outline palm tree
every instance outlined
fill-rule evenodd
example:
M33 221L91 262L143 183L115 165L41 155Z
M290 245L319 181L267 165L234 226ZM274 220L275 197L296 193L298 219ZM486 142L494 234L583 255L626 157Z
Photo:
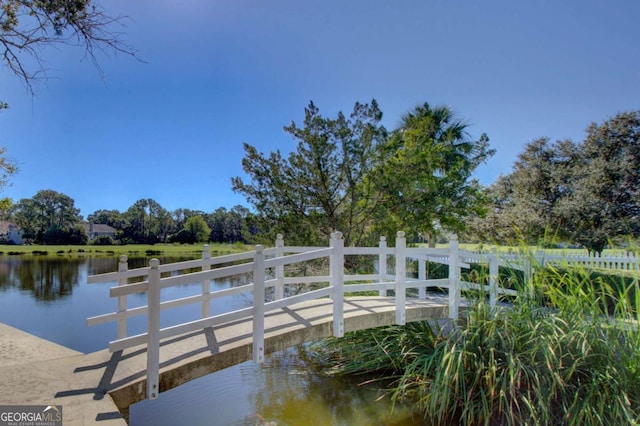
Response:
M384 194L386 212L395 216L394 224L407 231L408 235L428 235L430 244L435 244L435 234L440 228L459 233L464 227L464 218L472 211L476 211L481 207L479 185L471 176L477 166L486 161L495 151L488 148L488 138L484 134L475 142L467 132L467 124L456 117L452 110L445 106L431 107L427 102L404 114L400 126L393 132L383 150L382 161L377 179Z

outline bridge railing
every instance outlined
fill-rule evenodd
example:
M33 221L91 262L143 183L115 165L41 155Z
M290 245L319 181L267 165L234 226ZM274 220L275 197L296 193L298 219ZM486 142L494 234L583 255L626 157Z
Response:
M396 324L406 324L405 307L408 288L418 289L418 298L425 298L428 286L448 289L449 316L456 319L463 288L479 288L489 292L491 305L495 304L499 292L506 292L497 285L498 258L494 255L479 255L459 250L457 239L453 238L448 249L408 248L403 231L397 234L395 248L387 247L386 239L382 238L378 247L344 247L342 233L332 233L329 247L286 247L280 235L276 241L275 247L267 249L257 245L254 251L211 258L208 249L203 252L202 259L161 265L158 259L151 259L149 267L128 270L126 257L121 257L117 272L88 276L88 283L117 282L117 286L110 288L110 297L118 299L118 311L89 318L86 324L91 325L115 321L118 325L117 339L109 343L109 350L113 352L147 344L147 398L156 399L159 393L159 362L160 340L243 319L252 319L253 358L257 363L264 360L265 312L320 298L331 298L333 307L333 333L337 338L344 335L344 294L376 290L380 296L386 296L389 290L394 290ZM160 327L160 310L196 303L203 305L200 319L164 327ZM253 301L249 307L214 315L210 311L210 300L241 293L251 293ZM328 275L304 277L285 276L286 266L319 259L329 259ZM490 264L490 286L461 282L460 268L469 267L469 262L486 262ZM373 256L377 268L369 274L344 274L345 255ZM161 302L160 293L162 289L201 282L202 290L200 294ZM252 283L211 291L211 281L239 275L251 275ZM448 264L448 278L427 280L425 268L427 260ZM147 314L147 332L128 337L126 325L128 318ZM315 283L314 289L298 294L285 296L285 285ZM146 292L147 306L127 308L127 297ZM406 268L408 259L418 259L418 278L408 278ZM266 289L273 286L273 300L266 301ZM393 273L389 273L388 267L393 262Z

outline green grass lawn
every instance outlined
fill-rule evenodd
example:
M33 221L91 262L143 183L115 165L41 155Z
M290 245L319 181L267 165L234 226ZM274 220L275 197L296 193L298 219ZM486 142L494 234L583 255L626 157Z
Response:
M0 245L0 255L70 255L93 256L108 256L138 254L143 255L147 253L169 255L182 255L186 254L200 255L203 249L204 243L197 244L158 244L150 245L138 244L105 246L83 245ZM475 251L489 251L494 248L503 253L508 252L520 252L524 249L534 253L542 248L531 246L502 246L461 243L460 248L464 250ZM253 250L254 246L240 243L231 244L221 243L209 243L211 254L227 254ZM560 253L578 255L587 255L586 249L544 249L548 253ZM603 256L613 252L618 253L624 250L604 250ZM449 244L438 244L438 248L446 248ZM633 252L633 249L626 249Z
M0 256L19 255L75 256L108 256L131 255L187 255L196 258L200 257L203 250L204 244L171 244L133 245L116 245L108 246L78 245L0 245ZM213 243L208 245L213 256L218 255L242 252L252 250L253 246L239 243L233 244L225 244Z

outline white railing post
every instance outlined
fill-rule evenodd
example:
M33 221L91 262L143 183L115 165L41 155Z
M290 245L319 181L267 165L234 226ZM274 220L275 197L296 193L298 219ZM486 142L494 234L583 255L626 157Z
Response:
M523 267L524 269L523 277L524 275L524 282L525 294L529 297L533 297L534 293L532 285L534 284L532 279L534 271L534 266L531 257L532 257L530 252L526 252L524 255Z
M275 300L279 300L284 298L284 265L277 265L275 268L275 276L276 280L275 291ZM280 257L284 256L284 242L282 234L278 234L276 240L275 246L276 250L275 256Z
M254 283L253 292L253 349L252 353L254 362L259 363L264 363L264 326L265 320L264 316L265 310L265 264L264 249L262 245L257 245L255 249L253 271L253 279Z
M127 319L126 315L127 307L127 296L118 296L118 309L117 332L117 338L122 339L127 337ZM125 272L128 270L127 255L122 255L119 257L118 272ZM120 286L127 285L127 278L120 278L118 284Z
M330 259L330 285L332 289L333 313L333 337L344 337L344 246L344 242L342 232L335 232L331 234L330 244L333 249Z
M202 284L202 293L203 297L201 309L201 317L206 318L211 315L210 306L210 299L206 295L210 294L211 280L203 280L201 286ZM201 270L204 271L210 269L210 265L205 265L205 261L210 259L211 257L209 245L204 245L202 254L203 264Z
M422 281L426 280L426 259L422 258L420 258L418 262L418 278L421 282ZM421 285L418 290L418 297L423 300L426 299L426 287L423 285Z
M540 267L545 267L547 264L546 254L544 250L538 250L536 257L535 256L536 265Z
M398 231L396 239L395 259L396 277L395 295L396 313L396 325L404 325L406 322L405 304L406 300L406 288L405 284L406 280L406 240L404 231Z
M160 344L159 340L160 332L160 284L159 259L150 259L150 269L148 278L149 286L147 294L148 300L148 327L147 331L148 335L147 350L147 399L157 399L159 392L159 354Z
M490 288L489 293L489 302L491 308L495 307L497 301L498 287L499 271L499 267L496 248L492 248L491 252L489 256L489 284Z
M451 237L449 244L449 291L448 295L449 309L449 317L454 319L458 318L460 298L461 298L460 279L459 254L459 246L457 237L454 233Z
M379 243L380 252L378 260L378 279L379 283L383 283L387 281L387 252L386 254L387 244L386 237L381 235ZM387 289L379 289L379 297L387 297Z

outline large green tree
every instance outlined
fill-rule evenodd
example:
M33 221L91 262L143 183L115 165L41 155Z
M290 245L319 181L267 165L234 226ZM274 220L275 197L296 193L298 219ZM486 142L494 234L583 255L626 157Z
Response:
M185 208L179 208L171 212L171 216L176 230L179 230L183 229L186 222L190 217L199 216L205 218L208 216L205 212L198 210L193 210Z
M97 224L103 224L108 225L112 227L117 230L121 230L124 226L125 222L123 215L120 211L116 210L99 209L92 213L88 215L87 220L92 223Z
M183 228L192 238L194 242L207 242L209 239L211 231L205 220L202 216L190 216L185 223Z
M490 211L486 222L476 228L476 236L485 241L512 242L513 238L529 243L568 242L581 245L592 251L601 252L609 242L618 238L640 238L640 111L620 113L600 124L592 123L587 129L584 142L576 143L566 140L551 143L547 138L537 139L527 144L515 163L511 173L501 177L489 190L491 200Z
M620 113L600 124L592 123L587 129L587 135L582 146L583 160L577 164L571 193L559 203L560 213L571 227L567 232L573 241L599 253L608 242L622 236L636 238L640 237L640 111Z
M161 242L166 242L170 234L174 232L173 220L170 213L157 202L152 199L140 199L133 204L123 215L124 223L122 231L122 240L126 242L151 244Z
M48 189L39 191L30 199L21 199L14 207L14 211L13 216L18 225L22 228L26 237L33 239L37 242L43 242L47 243L45 235L55 235L56 242L68 236L75 235L76 232L75 227L81 220L80 211L75 206L75 201L67 195L53 190Z
M430 244L435 242L435 235L439 229L458 232L464 229L466 219L472 212L481 213L483 206L483 199L479 183L471 177L477 167L494 154L494 150L489 149L488 138L484 133L477 141L468 135L466 123L458 118L450 108L443 106L433 107L426 102L405 114L399 127L391 133L390 137L383 147L381 160L372 178L383 195L384 203L384 214L392 217L376 223L404 230L415 237L429 237ZM387 229L385 233L394 233L394 229Z
M343 232L346 245L356 243L366 235L367 228L377 204L373 186L365 184L367 175L373 168L378 146L386 139L386 129L379 123L383 115L374 99L370 104L356 103L350 115L346 116L340 111L335 118L323 117L312 101L305 110L305 115L301 128L294 121L283 129L297 141L296 149L286 157L278 150L265 155L249 144L244 143L245 155L241 164L249 180L236 177L231 180L233 190L244 195L255 208L260 221L259 226L264 238L272 241L276 233L284 233L291 243L315 244L326 243L330 233L336 230Z
M248 242L251 238L251 230L248 221L253 217L248 208L236 204L230 211L223 207L218 208L211 214L207 216L207 222L211 230L210 239L214 242L226 242L230 243L241 242Z
M563 236L568 226L567 219L560 213L559 202L572 194L573 183L579 167L583 160L580 145L568 140L552 142L547 138L539 138L526 144L522 153L519 154L510 174L499 177L487 190L488 209L487 217L474 220L474 228L481 240L492 240L510 244L525 243L544 243L553 238Z

